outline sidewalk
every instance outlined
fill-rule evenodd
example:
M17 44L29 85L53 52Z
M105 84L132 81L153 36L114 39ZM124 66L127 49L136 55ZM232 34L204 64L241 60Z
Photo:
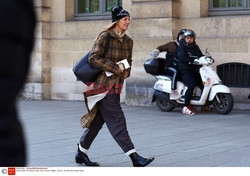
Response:
M241 108L234 109L229 115L220 115L213 112L201 112L194 116L190 116L182 115L178 109L171 112L162 112L155 107L138 107L122 105L127 121L129 132L136 148L139 153L144 156L154 156L155 160L149 166L156 167L209 167L218 166L222 167L233 166L250 166L250 105L244 105L244 110L240 110ZM38 101L20 100L18 104L19 110L20 118L24 126L27 145L28 161L28 166L43 166L50 167L54 166L61 167L83 167L75 163L74 157L79 139L84 130L81 127L79 121L82 114L86 113L83 101ZM105 125L90 148L88 155L91 159L100 163L101 167L128 167L132 166L130 159L122 151L112 138Z

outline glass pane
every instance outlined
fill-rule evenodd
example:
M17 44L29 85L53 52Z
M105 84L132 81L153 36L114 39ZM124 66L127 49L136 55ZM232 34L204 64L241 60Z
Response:
M122 0L106 0L106 6L105 11L107 12L111 12L112 7L116 6L117 5L123 6L122 5Z
M122 6L122 0L118 0L118 5Z
M112 7L117 5L117 0L106 0L106 12L111 12Z
M111 12L112 7L118 5L122 6L122 0L77 0L77 13L94 13L99 14L104 12L100 11L103 8L105 8L105 12Z
M221 8L226 7L226 0L213 0L213 8Z
M78 0L78 13L89 13L88 2L88 0Z
M99 13L99 0L90 0L90 9L89 13Z
M229 0L229 4L228 7L242 7L243 5L242 1L244 0Z
M78 13L99 13L99 0L78 0Z

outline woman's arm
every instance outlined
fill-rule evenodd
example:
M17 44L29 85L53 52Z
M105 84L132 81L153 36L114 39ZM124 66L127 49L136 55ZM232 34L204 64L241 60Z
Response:
M103 32L98 36L92 49L92 51L90 55L89 60L92 65L97 68L100 68L101 70L111 72L117 75L119 75L121 74L121 70L117 64L108 59L103 56L104 55L107 42L107 32Z

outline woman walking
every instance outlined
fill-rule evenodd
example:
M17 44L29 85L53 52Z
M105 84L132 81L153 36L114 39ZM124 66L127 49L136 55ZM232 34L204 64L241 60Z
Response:
M130 68L124 68L124 66L120 66L116 63L126 59L130 67L132 63L132 59L133 40L124 32L128 29L130 22L130 14L120 6L117 6L112 9L112 24L104 31L100 33L96 40L89 58L90 63L97 68L103 70L95 82L92 90L85 92L85 100L89 113L82 117L85 119L88 118L93 120L85 131L80 139L76 156L75 157L76 163L82 164L83 163L88 166L99 166L99 163L90 161L86 153L105 122L108 128L108 129L115 140L127 156L131 158L134 167L142 167L147 165L152 162L155 158L145 158L137 154L137 153L128 133L126 123L125 117L120 104L120 93L124 80L130 76ZM113 76L107 76L105 72L111 72ZM105 50L107 43L108 45L108 51Z

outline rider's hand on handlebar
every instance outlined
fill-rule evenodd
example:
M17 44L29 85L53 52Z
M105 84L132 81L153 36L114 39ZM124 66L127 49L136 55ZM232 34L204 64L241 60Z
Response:
M150 59L154 59L155 58L159 55L160 51L157 49L156 49L150 53Z
M193 63L194 65L198 65L199 64L199 60L198 59L194 59Z

